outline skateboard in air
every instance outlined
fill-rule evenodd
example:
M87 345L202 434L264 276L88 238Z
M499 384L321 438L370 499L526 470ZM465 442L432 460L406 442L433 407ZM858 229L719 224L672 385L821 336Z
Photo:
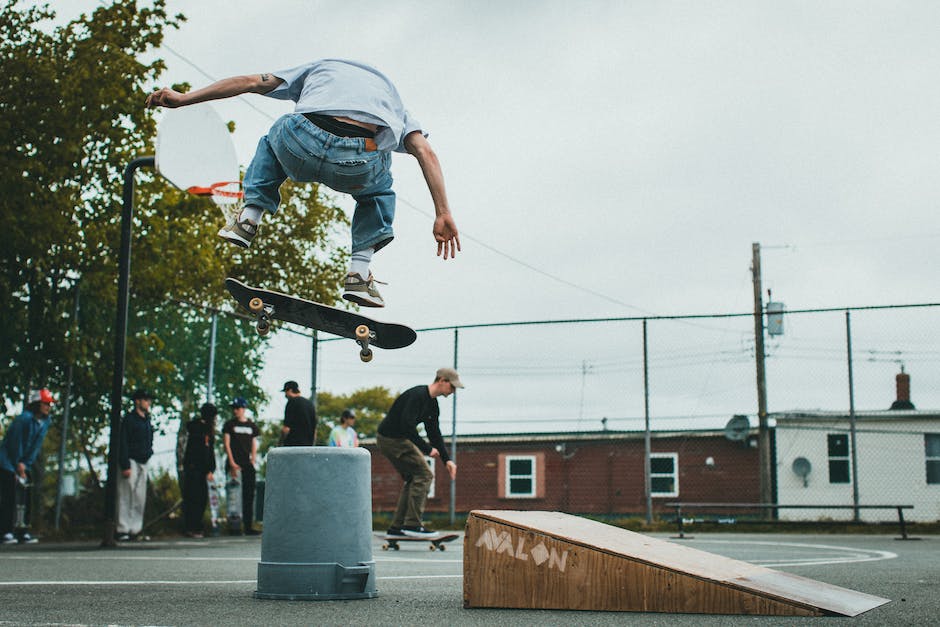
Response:
M444 551L446 548L445 544L450 542L460 537L456 534L450 534L427 538L400 536L391 536L384 534L379 534L379 536L384 542L382 546L382 550L400 550L399 542L425 542L429 543L429 550L433 551L436 550Z
M271 320L281 320L355 340L360 345L360 359L364 362L370 362L373 356L370 345L385 349L403 348L412 344L417 336L414 330L404 325L377 321L356 313L281 293L252 287L232 278L227 278L225 282L226 288L239 303L256 317L256 329L261 336L269 333Z
M27 523L27 504L29 496L29 489L31 486L28 479L17 475L15 480L14 497L14 529L19 532L24 532L28 530L29 526Z

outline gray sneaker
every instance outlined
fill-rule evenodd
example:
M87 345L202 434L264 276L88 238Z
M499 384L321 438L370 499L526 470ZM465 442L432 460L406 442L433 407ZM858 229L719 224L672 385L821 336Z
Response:
M346 276L344 284L344 289L343 298L350 301L366 307L384 307L384 301L375 286L376 283L382 283L375 280L371 273L366 281L357 273L351 273Z
M248 220L240 221L235 221L228 224L218 231L218 235L224 239L236 245L244 248L248 248L252 240L258 232L259 226Z

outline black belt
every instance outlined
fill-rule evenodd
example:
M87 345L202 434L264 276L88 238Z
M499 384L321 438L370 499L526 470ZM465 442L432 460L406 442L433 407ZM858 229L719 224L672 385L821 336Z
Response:
M330 116L314 113L303 113L302 115L315 125L323 130L339 137L368 138L374 138L374 132L366 128L338 120Z

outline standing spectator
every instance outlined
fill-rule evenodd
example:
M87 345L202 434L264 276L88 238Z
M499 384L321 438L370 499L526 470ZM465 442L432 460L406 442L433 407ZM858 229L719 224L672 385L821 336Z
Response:
M312 402L300 394L298 383L294 381L288 381L284 384L283 391L288 400L285 408L284 421L280 441L281 446L313 446L315 442L315 436L317 425L316 412Z
M402 393L393 403L389 411L378 427L377 440L378 448L388 459L404 480L395 514L387 534L412 537L433 537L438 534L423 527L422 518L429 488L433 477L425 460L425 455L443 460L452 480L456 478L457 466L449 457L439 426L439 396L447 397L463 386L455 369L443 367L437 371L433 384L414 387ZM418 435L417 423L424 423L429 443Z
M142 533L147 491L147 464L153 454L153 431L150 412L153 396L143 389L137 389L132 396L134 409L126 414L122 419L120 432L119 465L122 475L117 484L117 541L125 541L133 539L145 541L151 539Z
M246 417L247 401L241 397L235 397L231 404L233 418L227 421L223 428L223 437L227 460L227 469L231 478L240 480L242 496L242 521L245 535L258 535L259 532L252 528L254 499L256 476L257 437L260 431L254 422Z
M208 499L208 482L214 481L213 474L216 468L214 449L215 424L218 411L214 404L206 403L200 409L200 416L186 424L187 437L185 451L183 457L183 483L182 490L185 531L187 536L195 538L203 538L203 518Z
M3 544L27 543L31 544L39 541L28 533L31 513L30 509L31 495L29 488L32 467L40 450L51 421L49 417L51 406L55 401L49 389L43 388L31 392L24 412L12 421L0 446L0 532ZM23 490L24 516L21 528L15 530L16 506L16 492L19 488Z
M340 420L340 424L334 427L331 432L329 442L329 446L354 448L359 446L358 435L355 428L356 415L352 409L347 409L342 412Z

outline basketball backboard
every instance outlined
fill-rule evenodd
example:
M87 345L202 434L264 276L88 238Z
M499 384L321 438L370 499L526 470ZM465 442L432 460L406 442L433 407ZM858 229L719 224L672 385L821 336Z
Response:
M175 187L193 194L209 196L227 214L227 206L234 205L239 201L240 180L238 160L228 127L210 105L203 103L174 109L166 109L158 128L156 143L155 163L157 171Z

